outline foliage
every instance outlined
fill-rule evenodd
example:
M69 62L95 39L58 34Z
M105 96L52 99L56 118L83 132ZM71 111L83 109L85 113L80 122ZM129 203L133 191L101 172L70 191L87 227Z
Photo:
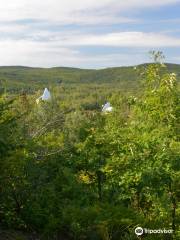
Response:
M58 68L47 70L42 69L12 68L1 69L0 74L5 74L7 70L9 79L26 81L25 73L29 74L31 85L33 80L32 71L39 79L30 95L24 93L13 95L8 93L0 98L0 167L1 171L0 180L0 220L1 228L24 231L39 235L39 239L106 240L137 239L134 230L137 225L151 229L174 229L174 234L169 239L179 239L180 199L180 171L179 158L180 154L179 127L180 106L179 101L179 88L175 73L169 73L167 67L161 63L161 54L157 53L154 64L144 65L139 79L143 81L143 85L138 92L123 94L117 81L108 85L108 78L119 75L119 69L107 69L99 71ZM50 74L54 74L53 79L65 81L65 77L70 80L67 85L60 82L51 83L52 101L36 105L35 100L40 93L33 91L41 86L41 79L49 79ZM101 113L101 106L106 100L110 101L115 110L111 113L105 114ZM145 235L143 239L168 239L165 235L160 234L155 236ZM90 73L96 83L85 84L90 81ZM97 83L101 77L106 83L99 85ZM122 68L122 75L126 73L126 68ZM61 79L57 78L60 73ZM71 82L73 75L75 79ZM78 85L74 84L78 80ZM16 86L20 86L18 81Z

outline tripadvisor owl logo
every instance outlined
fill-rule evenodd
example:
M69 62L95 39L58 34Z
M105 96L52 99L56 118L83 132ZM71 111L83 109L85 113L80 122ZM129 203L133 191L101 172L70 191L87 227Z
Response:
M173 230L171 229L149 229L145 228L143 229L142 227L138 227L136 228L135 229L135 234L138 236L140 236L144 234L173 234Z
M141 236L143 233L143 228L139 227L138 226L135 230L135 234L138 236Z

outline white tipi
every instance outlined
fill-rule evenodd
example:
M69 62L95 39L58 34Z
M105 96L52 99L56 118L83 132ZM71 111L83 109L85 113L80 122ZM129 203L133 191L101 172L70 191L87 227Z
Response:
M102 106L103 108L102 107L102 112L106 112L104 113L108 112L112 112L113 108L109 102L106 103L106 104Z
M40 96L37 100L36 98L37 105L39 103L40 99L44 101L47 101L51 99L51 95L48 89L46 88L45 88L42 96Z

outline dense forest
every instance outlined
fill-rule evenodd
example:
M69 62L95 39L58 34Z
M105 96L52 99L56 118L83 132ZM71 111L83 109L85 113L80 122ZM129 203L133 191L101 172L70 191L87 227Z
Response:
M41 69L21 67L0 67L0 219L0 239L21 240L33 239L64 240L123 240L144 239L151 240L180 239L180 128L179 124L180 110L180 90L179 86L180 66L160 63L160 56L156 55L154 64L146 64L135 67L127 67L98 70L88 70L64 68ZM134 231L137 226L150 229L172 229L174 234L147 234L137 237ZM45 86L50 90L52 97L50 101L42 101L36 105L36 100L42 92ZM108 100L113 107L113 111L108 113L102 113L102 105Z

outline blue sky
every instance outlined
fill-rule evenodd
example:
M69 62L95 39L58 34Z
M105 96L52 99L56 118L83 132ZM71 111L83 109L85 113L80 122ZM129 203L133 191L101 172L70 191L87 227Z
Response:
M2 2L0 8L1 12L0 17L0 65L18 65L40 67L46 67L63 66L87 68L100 68L118 66L135 65L149 61L148 51L153 50L159 50L163 51L166 57L166 62L180 63L180 0L96 0L47 0L43 1L37 0L7 0Z

